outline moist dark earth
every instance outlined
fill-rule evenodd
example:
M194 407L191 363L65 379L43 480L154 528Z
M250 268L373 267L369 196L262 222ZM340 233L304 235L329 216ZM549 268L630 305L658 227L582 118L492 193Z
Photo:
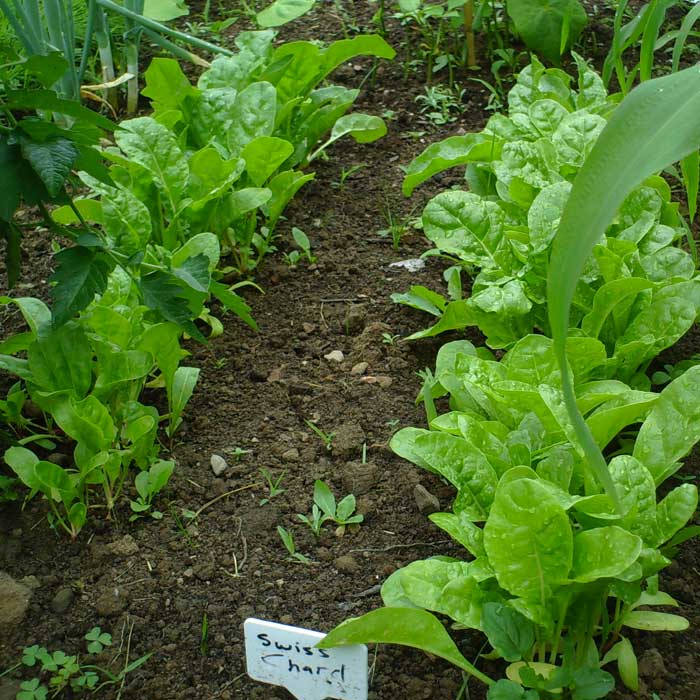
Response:
M277 243L281 252L266 259L255 279L265 292L244 291L260 329L256 333L233 317L222 317L225 333L205 346L191 344L188 362L201 368L200 380L171 450L178 469L157 502L164 519L131 522L125 500L109 522L93 517L74 544L50 530L41 501L0 509L0 568L33 590L25 620L15 627L0 626L0 670L17 663L23 647L36 644L73 653L84 649L83 635L96 625L113 634L116 644L99 659L116 669L149 652L154 655L119 686L100 690L100 697L138 700L231 699L280 700L291 698L287 691L251 681L245 674L243 621L252 616L322 631L381 605L379 586L391 572L415 559L440 554L460 556L460 551L424 515L436 498L446 510L454 493L440 480L393 455L386 444L399 427L425 424L423 409L414 403L421 381L416 372L432 365L443 338L409 345L398 340L426 324L425 316L392 303L389 295L417 284L441 290L443 263L430 257L424 270L414 273L390 264L419 256L429 246L421 234L408 228L397 249L379 231L387 228L387 211L399 223L419 214L428 197L461 180L456 170L422 187L407 201L400 194L401 169L429 143L453 134L480 129L488 117L486 90L468 82L464 115L440 128L421 116L413 97L423 92L422 76L404 76L401 52L394 63L381 62L375 80L366 82L357 109L377 114L392 110L388 136L373 145L338 144L290 206ZM698 544L693 540L682 547L677 561L662 576L661 588L676 597L691 625L687 633L650 633L634 638L644 687L633 697L684 700L699 697L700 621L696 583L700 574ZM457 697L464 682L460 672L418 651L385 646L370 650L370 699L449 700ZM326 480L338 497L354 492L365 522L338 538L328 524L318 540L295 514L310 512L314 480ZM46 297L51 262L48 235L30 230L24 240L24 276L17 293ZM343 38L336 6L326 2L318 12L285 30L284 38ZM308 233L317 262L290 267L282 261L294 225ZM336 72L335 81L357 86L372 64L358 59ZM278 524L292 531L299 551L313 560L309 566L290 560L277 533ZM452 633L466 658L477 659L484 640L478 634ZM686 358L698 350L696 330L662 359L666 362ZM279 478L284 492L260 505L269 496L261 469ZM355 2L354 21L369 28L370 11ZM460 697L482 699L483 688L472 680ZM308 426L308 420L333 437L331 450ZM0 698L14 698L15 684L0 678ZM480 659L477 666L498 678L503 666ZM698 461L693 456L680 476L696 480ZM212 454L224 458L227 467L217 477L211 468ZM5 312L3 335L17 327L17 316ZM389 40L400 50L401 29L393 25ZM343 172L355 164L363 166L341 184ZM201 513L189 526L182 509ZM208 620L207 645L202 645L202 620ZM618 700L633 696L619 691Z

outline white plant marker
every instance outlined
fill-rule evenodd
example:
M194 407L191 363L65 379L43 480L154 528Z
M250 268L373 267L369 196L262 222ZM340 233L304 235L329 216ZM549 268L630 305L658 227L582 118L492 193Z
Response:
M324 700L329 697L338 700L367 700L368 687L367 648L364 644L320 650L314 647L326 634L249 617L244 624L247 672L252 679L285 688L299 700Z

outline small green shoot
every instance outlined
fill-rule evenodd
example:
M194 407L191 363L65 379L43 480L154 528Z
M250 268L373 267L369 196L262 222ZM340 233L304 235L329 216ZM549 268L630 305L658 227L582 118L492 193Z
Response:
M239 461L244 455L249 454L252 450L247 450L239 447L235 447L231 452L227 452L231 457L237 461Z
M464 112L465 106L463 100L466 91L455 84L453 90L446 86L436 85L425 88L425 94L416 96L415 101L421 105L420 111L434 124L439 126L456 121L459 115Z
M284 254L284 260L290 267L295 266L299 263L302 258L305 258L309 264L314 264L317 258L311 254L311 244L307 235L300 228L292 227L292 235L295 242L302 252L295 250Z
M288 560L308 565L312 563L309 558L297 551L292 533L281 526L277 526L277 531L289 555Z
M320 428L316 424L309 420L305 420L305 422L310 429L321 439L325 446L328 451L332 450L332 443L335 433L326 433Z
M393 335L385 331L382 335L382 343L391 346L395 345L397 340L402 336L398 335L399 334Z
M208 616L206 610L204 610L202 618L200 640L200 652L203 657L206 657L208 654L208 631L209 633Z
M314 486L314 500L311 515L296 514L298 518L309 527L317 538L320 534L320 530L325 522L330 521L337 525L336 536L342 536L345 532L347 526L358 525L363 521L364 516L360 514L353 515L356 507L356 500L354 494L349 494L338 502L327 484L321 480L316 480Z
M275 480L268 469L263 467L258 470L265 480L267 484L268 495L260 500L259 505L262 506L267 504L275 497L284 493L285 489L279 487L286 473L285 469Z
M344 188L346 181L352 177L356 173L362 169L367 167L367 163L359 163L351 166L347 168L344 167L342 168L339 180L331 183L332 186L340 190Z

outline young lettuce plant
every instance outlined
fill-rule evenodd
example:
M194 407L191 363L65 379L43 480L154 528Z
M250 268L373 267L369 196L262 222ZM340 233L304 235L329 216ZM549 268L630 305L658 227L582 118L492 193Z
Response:
M506 682L480 678L492 686L488 697L563 697L605 698L615 683L603 667L615 661L624 683L637 689L636 659L626 630L684 630L689 623L678 615L647 610L649 606L678 604L658 588L657 573L671 562L663 553L684 535L683 527L697 507L697 488L690 483L674 488L657 503L656 488L680 467L679 461L700 438L699 368L693 368L669 384L661 394L637 391L618 381L598 378L605 375L605 352L599 341L574 337L567 347L579 405L601 449L612 444L622 428L641 421L642 425L634 444L621 442L608 467L621 501L620 511L592 475L563 404L562 385L551 339L529 335L514 346L500 362L487 358L466 341L450 342L440 352L432 386L423 390L437 396L449 391L451 410L432 419L429 430L407 428L396 433L391 446L400 455L448 480L458 490L450 512L432 514L431 520L467 549L468 559L440 557L415 562L394 573L381 588L386 608L344 623L323 640L323 646L374 641L408 644L439 655L477 676L456 650L441 624L427 610L450 617L457 625L483 631L497 655L509 662ZM688 413L679 432L678 424L681 407Z

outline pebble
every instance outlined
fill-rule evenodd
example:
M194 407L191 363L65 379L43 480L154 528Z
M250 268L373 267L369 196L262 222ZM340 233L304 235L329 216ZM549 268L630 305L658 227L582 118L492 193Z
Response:
M114 587L110 587L99 596L95 602L95 608L99 616L108 617L113 617L118 615L124 611L128 605L128 594L126 590Z
M357 461L346 463L342 479L343 488L346 493L351 493L357 496L366 494L376 486L379 480L380 472L379 467L374 463L370 462L364 463Z
M296 462L300 460L300 455L298 449L294 448L290 448L282 453L281 458L288 462Z
M332 448L335 455L348 455L361 448L366 439L364 431L358 423L354 422L349 422L341 425L334 432L334 437L332 443Z
M360 570L360 566L356 560L350 555L342 555L334 560L334 566L339 572L349 574L355 574Z
M432 494L421 484L417 484L414 488L414 498L417 506L420 512L426 514L430 514L440 510L440 503L436 496Z
M54 613L59 614L65 613L71 605L74 599L74 591L70 588L62 588L57 591L51 602L51 608Z
M360 381L364 383L371 384L375 384L383 388L387 388L391 386L393 382L392 378L388 376L382 375L375 376L365 376L361 377Z
M106 545L107 551L113 555L119 557L127 557L137 553L139 550L139 546L131 535L125 535L125 536Z
M364 328L367 316L367 312L364 306L355 304L349 307L345 316L345 320L344 324L346 332L353 335L361 332Z
M370 364L366 362L360 362L356 364L351 368L351 375L358 376L365 374Z
M328 360L330 362L342 363L344 361L345 357L343 352L339 350L334 350L324 355L324 359Z
M210 463L212 471L216 477L218 477L225 472L228 467L226 460L218 454L212 454L210 458Z
M648 680L651 680L663 678L667 673L663 657L657 648L651 648L644 651L639 660L639 674Z
M22 622L26 614L28 608L31 595L31 590L27 587L16 581L10 576L4 572L0 572L0 626L15 626Z

